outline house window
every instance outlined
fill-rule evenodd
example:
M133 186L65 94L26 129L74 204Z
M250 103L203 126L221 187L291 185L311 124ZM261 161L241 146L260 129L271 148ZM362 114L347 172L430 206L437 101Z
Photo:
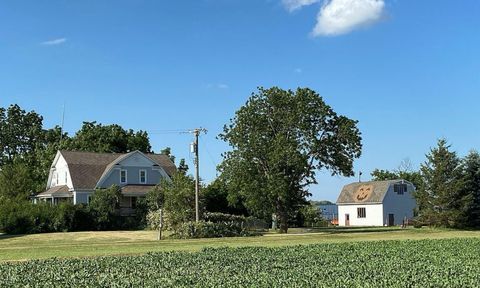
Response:
M65 176L64 174L65 178L65 184L67 184L67 182L68 174L66 170L65 172Z
M139 173L139 182L142 184L146 184L147 181L146 176L147 178L146 174L146 170L140 170Z
M403 195L406 191L407 193L407 185L405 184L394 184L394 192L398 194L399 195Z
M364 207L360 208L357 208L357 218L366 218L366 208Z
M120 170L120 183L127 183L127 171L125 170Z
M87 204L89 204L91 202L92 196L93 195L88 195L87 198Z

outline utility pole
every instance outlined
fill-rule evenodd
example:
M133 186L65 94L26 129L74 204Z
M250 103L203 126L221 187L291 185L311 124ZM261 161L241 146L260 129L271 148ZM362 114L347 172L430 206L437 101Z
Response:
M193 146L194 159L195 171L195 219L197 223L200 219L199 214L199 182L199 148L198 150L199 142L199 136L201 132L207 133L207 130L203 128L196 128L191 132L193 133L195 138L192 146Z

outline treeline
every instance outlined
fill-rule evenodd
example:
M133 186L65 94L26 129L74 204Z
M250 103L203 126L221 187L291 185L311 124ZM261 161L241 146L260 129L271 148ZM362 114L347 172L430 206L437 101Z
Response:
M425 162L421 164L419 170L414 170L409 163L405 161L396 171L381 170L377 169L371 173L374 180L404 179L413 183L416 187L415 196L417 203L416 219L419 225L428 225L463 228L480 228L480 155L477 151L473 150L463 158L459 157L456 152L452 150L445 139L440 139L436 147L432 148L426 156Z

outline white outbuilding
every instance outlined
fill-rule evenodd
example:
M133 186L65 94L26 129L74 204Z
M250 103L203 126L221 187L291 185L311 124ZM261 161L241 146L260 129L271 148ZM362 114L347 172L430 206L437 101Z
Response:
M413 196L416 187L411 183L401 179L398 180L361 182L353 183L344 186L337 200L338 210L338 218L339 226L391 226L403 224L405 220L412 220L416 202Z

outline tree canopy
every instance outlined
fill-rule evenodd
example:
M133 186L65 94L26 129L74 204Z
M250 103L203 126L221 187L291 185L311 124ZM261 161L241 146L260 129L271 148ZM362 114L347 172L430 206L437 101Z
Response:
M108 125L97 124L97 121L91 122L84 122L82 127L71 140L70 148L74 150L96 152L119 153L124 153L138 150L145 153L151 153L151 148L147 132L141 130L136 132L131 129L127 130L116 124Z
M288 228L288 220L301 206L306 204L306 197L310 195L307 189L310 184L316 183L315 174L317 170L326 169L333 175L353 176L353 160L361 155L361 137L355 121L334 112L332 108L325 103L318 93L308 88L298 88L295 92L274 87L269 89L259 88L237 112L229 124L225 125L223 133L218 136L231 145L232 151L224 153L224 160L220 167L223 177L237 195L245 199L245 206L256 215L268 220L274 212L280 220L281 231L286 232Z

